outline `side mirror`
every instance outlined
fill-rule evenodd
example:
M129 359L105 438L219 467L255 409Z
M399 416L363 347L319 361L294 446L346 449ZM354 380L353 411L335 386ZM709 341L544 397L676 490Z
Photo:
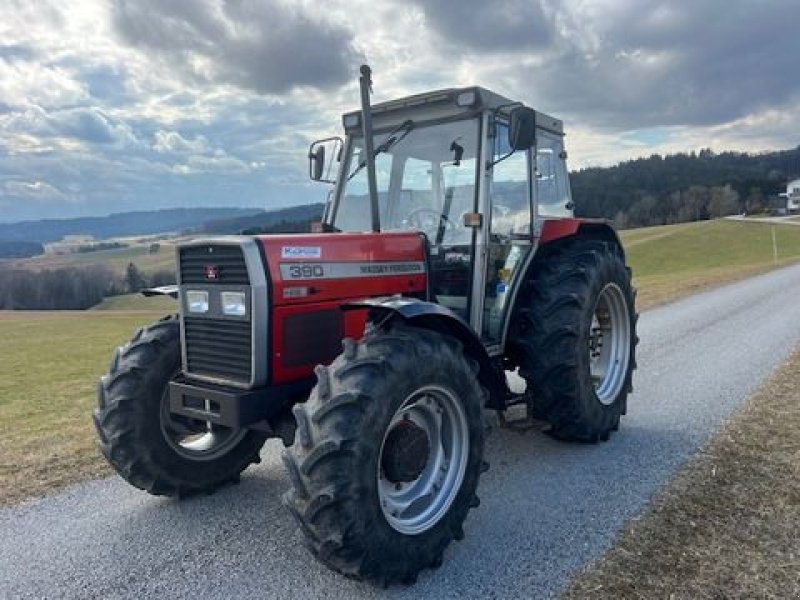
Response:
M508 142L511 149L515 151L526 150L532 147L535 142L536 126L535 111L530 108L522 106L518 106L511 111L509 119L509 137Z
M341 138L335 137L316 141L311 144L308 155L309 163L309 177L314 181L318 181L328 183L335 183L335 172L332 173L333 169L333 163L340 161L343 142Z
M320 181L323 176L325 165L325 145L319 145L315 148L312 148L309 153L310 165L309 164L310 178L315 181Z

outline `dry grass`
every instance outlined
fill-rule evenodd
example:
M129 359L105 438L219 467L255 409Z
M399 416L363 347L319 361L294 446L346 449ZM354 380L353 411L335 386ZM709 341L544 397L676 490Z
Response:
M800 354L799 350L764 385L654 500L646 514L627 525L608 554L575 580L564 597L568 599L609 599L626 598L645 599L800 598Z
M155 320L163 313L145 313L57 311L44 312L2 311L0 315L0 410L0 505L10 504L29 497L43 495L81 480L108 474L110 470L96 449L91 414L96 401L95 384L105 371L113 348L126 341L137 327Z

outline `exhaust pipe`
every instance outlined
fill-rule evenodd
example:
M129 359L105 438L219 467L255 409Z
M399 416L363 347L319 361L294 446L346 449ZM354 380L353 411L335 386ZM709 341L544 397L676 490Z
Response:
M359 79L361 96L362 126L366 156L366 164L371 211L371 223L373 232L380 232L380 218L375 166L375 162L372 126L372 117L370 103L370 96L372 84L371 75L371 68L367 65L361 65L360 70L361 75Z

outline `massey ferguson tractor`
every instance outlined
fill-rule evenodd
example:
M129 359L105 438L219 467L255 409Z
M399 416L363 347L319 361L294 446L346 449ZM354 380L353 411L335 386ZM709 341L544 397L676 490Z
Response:
M476 492L482 470L487 416L520 403L558 439L585 442L606 441L624 415L635 362L636 318L631 277L618 236L606 222L573 218L561 121L480 87L438 90L370 106L370 69L361 68L361 109L343 115L344 136L314 142L309 151L310 178L335 184L316 233L197 239L177 247L178 286L162 291L178 299L179 312L137 332L130 343L116 350L99 387L99 406L93 414L102 453L125 481L152 494L181 497L237 482L242 471L257 461L266 438L281 437L290 487L283 498L315 558L349 577L384 584L413 582L422 568L439 566L450 541L462 538L467 511L480 505ZM513 392L507 380L509 371L525 382L523 393Z

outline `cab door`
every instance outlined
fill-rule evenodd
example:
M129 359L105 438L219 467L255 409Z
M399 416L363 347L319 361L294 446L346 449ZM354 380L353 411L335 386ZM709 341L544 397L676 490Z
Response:
M496 122L493 146L494 161L500 160L491 169L488 179L489 202L488 207L488 234L486 254L486 269L482 325L481 331L483 340L490 348L502 346L505 324L515 288L533 249L532 215L533 211L532 164L530 151L518 151L504 158L509 152L507 123Z

